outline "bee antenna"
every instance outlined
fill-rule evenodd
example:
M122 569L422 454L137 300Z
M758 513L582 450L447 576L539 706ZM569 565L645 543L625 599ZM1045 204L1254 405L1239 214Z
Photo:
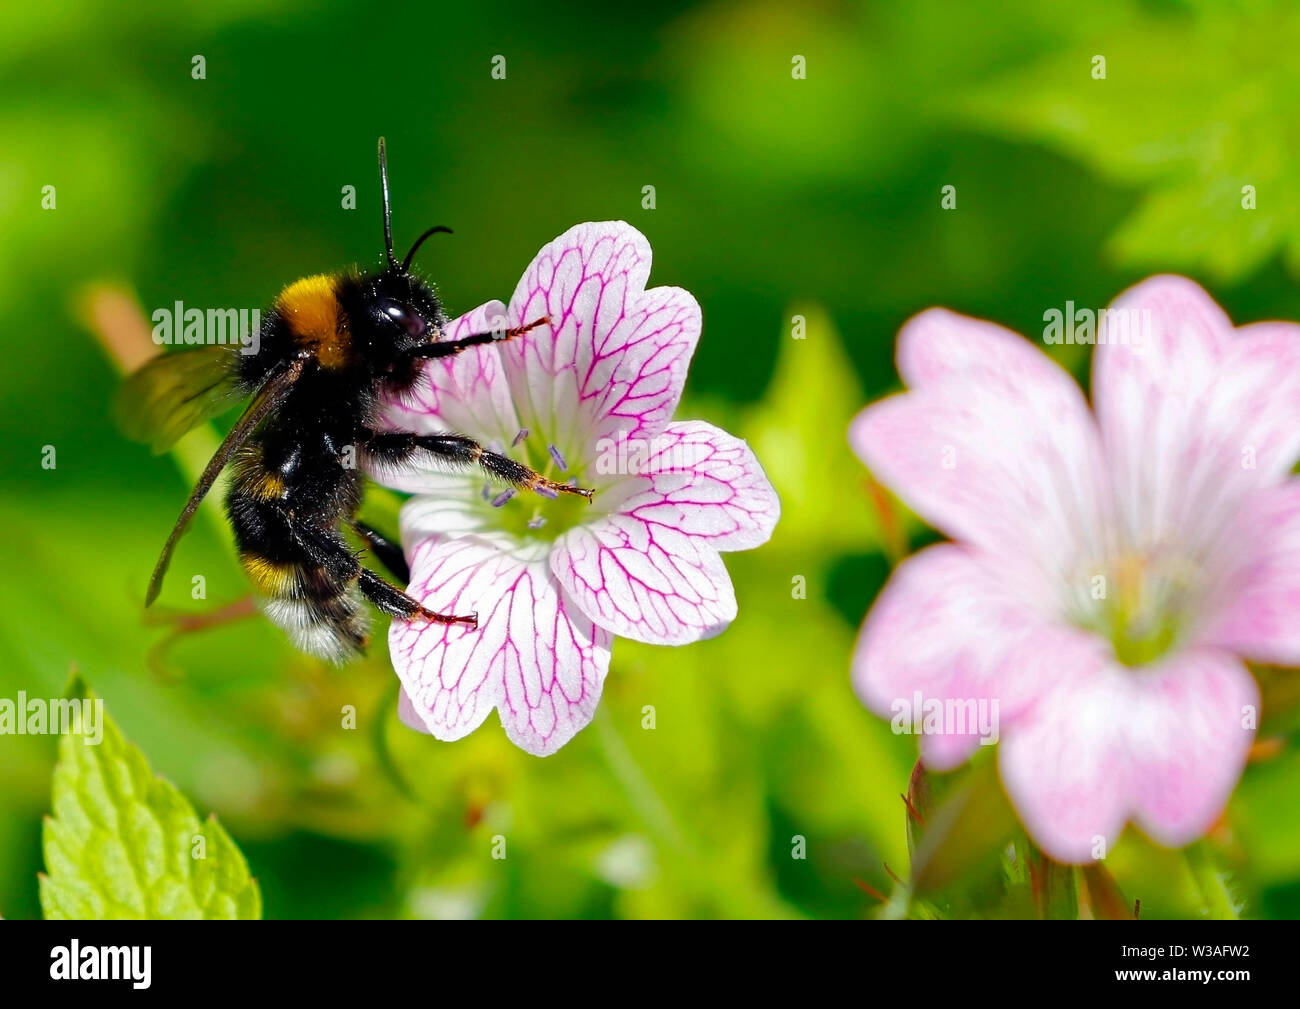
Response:
M383 224L387 259L390 267L398 267L398 263L393 250L389 188L387 168L385 139L381 136L378 142L378 155L381 180L383 212Z
M453 234L452 229L445 226L435 226L425 231L415 242L403 261L402 266L404 272L409 272L410 264L416 252L426 239L437 233L442 233Z

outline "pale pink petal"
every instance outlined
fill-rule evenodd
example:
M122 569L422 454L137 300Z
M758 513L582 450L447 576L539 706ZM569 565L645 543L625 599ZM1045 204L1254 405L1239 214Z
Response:
M994 326L945 312L928 312L907 325L899 352L901 370L920 383L918 389L890 397L864 410L850 426L850 443L872 472L931 524L953 537L1006 559L1006 577L1016 583L1027 598L1059 606L1089 569L1089 561L1108 552L1109 495L1096 430L1077 382L1024 339Z
M779 498L747 443L703 421L671 422L649 442L621 440L604 445L595 465L601 474L633 473L603 492L598 503L603 511L627 513L645 522L672 527L702 541L720 552L758 547L769 539L781 512Z
M411 594L437 613L478 613L479 628L394 620L389 635L393 664L415 711L435 738L452 741L470 733L496 707L507 736L520 747L538 756L553 753L589 722L595 710L609 663L611 638L574 607L551 574L543 545L522 546L503 534L425 540L413 549Z
M1056 676L1060 688L1044 695L1004 739L999 754L1003 781L1028 831L1050 856L1066 862L1087 862L1111 850L1126 820L1132 817L1155 841L1172 846L1187 844L1205 832L1222 810L1243 768L1258 716L1258 690L1239 660L1214 648L1185 649L1153 667L1128 668L1115 663L1102 642L1062 629L1058 646L1022 650L1021 662L1036 664L1041 673Z
M598 517L563 534L554 544L550 563L558 580L582 611L598 625L619 636L655 644L682 644L714 636L726 628L736 616L737 606L731 580L716 548L671 526L649 523L629 515L616 514Z
M1093 361L1093 395L1126 538L1135 546L1149 548L1174 542L1190 554L1207 553L1252 493L1285 477L1300 450L1300 327L1281 323L1250 326L1238 331L1208 295L1194 283L1182 277L1154 277L1122 295L1109 311ZM1114 320L1125 320L1130 342L1123 344L1114 337L1124 329Z
M1216 564L1217 576L1209 582L1204 603L1206 626L1197 635L1197 640L1219 646L1254 661L1300 667L1300 483L1293 481L1255 494L1243 508L1232 530L1222 539Z
M1232 655L1213 649L1188 649L1172 657L1138 685L1139 697L1128 720L1128 743L1134 766L1136 820L1158 842L1171 846L1183 846L1205 833L1221 813L1245 765L1258 722L1260 698L1257 685L1242 663Z
M384 416L390 429L422 433L455 432L495 444L499 449L510 444L520 427L497 345L488 344L470 349L452 357L430 360L425 363L421 383L400 399L389 403ZM506 328L506 306L499 301L491 301L450 322L444 329L443 342Z
M1132 766L1125 745L1126 705L1131 703L1125 670L1115 664L1104 641L1063 627L1056 634L1040 636L1032 646L1018 650L1017 663L1021 673L1045 685L1033 709L1001 741L998 757L1002 781L1022 821L1034 841L1050 856L1063 862L1086 863L1111 852L1132 809Z
M893 719L901 713L922 709L916 701L963 702L985 702L985 709L991 716L995 700L999 729L1012 721L1043 684L1008 661L1019 643L1042 626L1020 599L1006 589L997 560L958 545L944 544L924 549L901 564L883 588L866 619L853 657L853 683L864 704L883 717ZM927 734L920 740L926 764L942 771L958 765L979 748L981 735L978 725L968 720L964 732L961 725L945 725L938 734Z
M512 325L523 325L548 315L552 323L500 347L523 425L542 431L575 464L593 459L597 440L616 437L649 438L669 419L678 402L701 327L700 307L688 291L666 287L645 290L651 263L650 245L641 233L622 221L577 225L542 249L524 274L510 302L508 316Z
M900 330L897 342L896 361L900 376L908 387L916 389L964 376L970 380L1001 382L1008 376L1027 376L1032 383L1058 390L1076 384L1042 350L1020 335L997 324L939 308L931 308L909 319ZM1073 398L1074 392L1067 392L1067 398Z
M1300 455L1300 324L1271 322L1248 325L1236 330L1228 352L1227 388L1220 389L1232 402L1221 411L1239 421L1241 436L1238 446L1238 464L1253 462L1262 483L1269 484L1287 478Z

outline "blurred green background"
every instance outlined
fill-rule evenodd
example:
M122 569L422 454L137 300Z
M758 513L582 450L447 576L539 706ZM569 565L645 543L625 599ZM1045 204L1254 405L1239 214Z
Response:
M1038 335L1047 307L1102 306L1128 284L1162 269L1196 276L1238 321L1300 317L1300 204L1297 200L1300 14L1285 2L996 2L557 4L327 4L250 0L186 10L172 3L77 1L5 9L0 16L0 518L0 696L57 695L75 666L154 767L230 829L260 881L268 917L871 916L879 906L857 881L884 892L909 863L902 801L916 747L859 706L847 679L852 638L900 547L845 442L847 420L870 398L896 385L892 340L907 316L936 303ZM293 278L381 256L374 140L388 137L398 246L434 222L456 228L420 254L453 314L509 292L538 247L577 221L626 218L654 245L653 283L686 286L704 306L704 331L680 415L704 417L751 440L783 497L785 516L769 547L729 557L741 616L720 639L674 650L618 641L598 720L557 755L540 761L512 748L493 717L469 740L445 745L400 727L385 649L340 671L299 656L260 618L175 634L142 621L142 588L188 486L175 459L124 441L107 418L117 372L77 309L86 284L124 284L146 306L263 306ZM1300 914L1300 746L1285 709L1265 726L1276 745L1249 769L1209 849L1248 916ZM54 739L0 736L0 915L34 918ZM1182 860L1129 832L1106 864L1145 917L1197 916L1204 899ZM179 549L209 579L206 603L171 584L161 603L191 614L209 612L247 593L212 508ZM1061 360L1086 382L1086 349L1061 346ZM934 535L903 519L910 547ZM1256 186L1257 209L1241 209L1241 186ZM495 834L508 837L508 858L490 858ZM956 186L956 209L940 209L942 186ZM341 208L342 186L356 186L357 209ZM806 340L791 339L793 315L807 318ZM41 209L45 185L56 186L57 210ZM347 704L359 711L356 730L340 727ZM1094 54L1107 57L1106 79L1092 78ZM57 448L57 469L40 466L45 445ZM506 57L506 79L492 79L493 56ZM205 57L206 79L191 78L193 56Z

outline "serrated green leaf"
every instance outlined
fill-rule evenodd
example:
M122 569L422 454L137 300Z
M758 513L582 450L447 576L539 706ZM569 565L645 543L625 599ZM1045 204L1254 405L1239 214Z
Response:
M52 788L52 815L44 822L43 845L47 872L39 881L42 910L47 919L260 919L261 893L234 841L213 816L202 823L189 803L170 783L154 775L142 753L123 738L117 726L101 711L102 738L95 742L85 733L62 734ZM93 694L81 694L93 704Z

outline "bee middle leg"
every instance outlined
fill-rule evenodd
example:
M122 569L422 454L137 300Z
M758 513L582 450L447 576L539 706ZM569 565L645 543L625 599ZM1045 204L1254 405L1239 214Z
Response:
M356 534L365 543L376 558L396 579L404 584L410 584L410 571L401 546L390 541L372 527L358 520L354 520L349 523Z
M362 594L381 612L406 620L422 620L443 624L464 624L477 628L477 614L461 615L441 614L428 609L417 600L362 565L339 535L316 529L291 526L291 534L313 563L317 564L341 581L347 582L355 580Z
M591 502L593 490L551 480L531 468L504 455L487 450L471 438L453 434L433 434L425 435L406 432L370 432L365 441L365 449L376 462L393 465L407 462L419 452L428 453L440 461L455 466L479 466L491 476L522 490L528 490L553 498L562 493L578 495Z

